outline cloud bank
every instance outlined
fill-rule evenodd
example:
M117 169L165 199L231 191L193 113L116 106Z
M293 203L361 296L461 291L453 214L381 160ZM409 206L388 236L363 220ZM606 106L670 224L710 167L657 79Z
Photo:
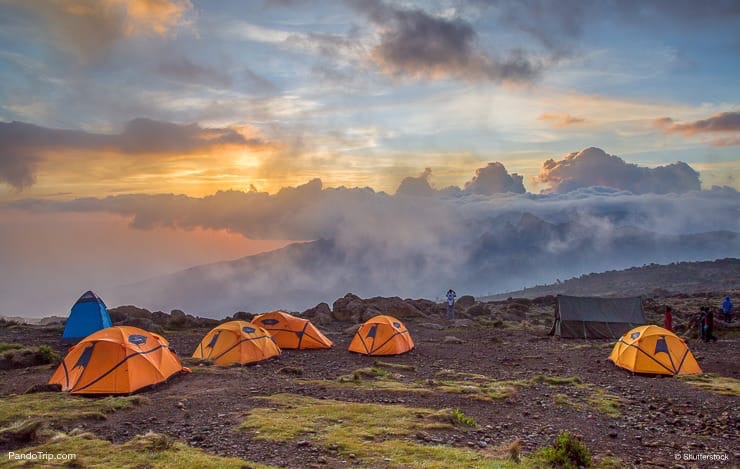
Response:
M590 147L579 152L568 153L561 161L548 160L544 163L538 178L540 182L549 184L551 192L562 193L593 186L603 186L632 192L636 194L655 193L659 194L678 193L700 190L701 185L698 173L685 163L679 162L654 168L641 167L627 163L617 156L608 154L599 148Z
M478 171L465 187L434 188L430 183L431 169L403 180L394 196L367 188L325 187L319 178L295 187L286 187L276 193L225 191L201 198L169 194L150 195L136 194L65 201L27 200L6 203L3 207L36 215L70 213L118 215L130 220L130 227L137 230L223 230L253 239L286 239L306 241L274 253L196 268L126 287L110 286L110 301L163 309L179 308L220 317L237 309L260 311L282 307L299 310L344 295L348 290L365 296L388 295L436 298L449 288L477 295L506 291L587 273L644 264L740 256L740 193L728 188L676 193L643 193L599 186L540 194L522 193L521 180L498 163L491 163ZM600 156L594 163L607 170L627 166L620 158ZM120 269L130 261L124 252L116 260L106 259L106 268ZM597 149L587 149L574 155L602 152Z

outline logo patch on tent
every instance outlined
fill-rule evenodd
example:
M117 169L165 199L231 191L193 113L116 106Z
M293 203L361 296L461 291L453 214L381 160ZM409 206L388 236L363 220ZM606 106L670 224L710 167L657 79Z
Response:
M662 337L656 341L655 353L663 352L669 354L669 350L667 346L667 341L666 343L665 337Z
M396 328L400 329L401 325L399 322L393 322L393 326Z
M128 341L132 344L139 345L145 344L147 339L145 336L137 334L133 334L128 337Z
M221 332L219 330L212 338L211 340L206 347L209 348L213 348L216 344L220 335Z
M80 356L73 368L80 366L84 369L88 364L92 354L94 346L94 344L86 348Z
M269 318L259 321L266 325L275 325L279 323L279 320Z
M637 339L641 334L641 332L637 331L639 332L633 332L630 336L631 339Z
M373 325L369 330L366 336L367 338L376 336L377 326L378 325Z
M297 336L297 337L301 338L303 336L304 332L302 331L297 331L295 332Z
M243 332L250 334L254 333L256 330L255 328L247 326L245 326L242 328Z

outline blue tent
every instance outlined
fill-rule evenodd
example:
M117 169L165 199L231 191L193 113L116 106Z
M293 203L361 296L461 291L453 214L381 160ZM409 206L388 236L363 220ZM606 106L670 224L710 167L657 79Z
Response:
M76 343L96 331L112 326L112 322L109 315L105 304L96 294L91 291L87 291L79 298L72 308L66 323L62 338L62 343Z

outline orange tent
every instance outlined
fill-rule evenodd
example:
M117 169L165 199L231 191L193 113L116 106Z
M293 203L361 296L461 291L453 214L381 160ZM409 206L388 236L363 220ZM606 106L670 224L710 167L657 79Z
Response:
M408 331L402 322L392 316L380 315L367 320L358 330L354 336L348 348L349 351L355 352L367 355L395 355L407 352L414 348L414 343Z
M183 366L175 353L169 346L169 342L164 338L141 329L129 326L115 326L100 330L88 336L72 347L51 378L48 384L60 384L63 391L69 391L73 394L128 394L145 387L165 381L171 376L182 371L191 371Z
M305 319L296 317L288 313L281 311L274 311L257 316L253 319L252 323L262 327L270 332L278 346L282 349L316 349L331 348L334 343L322 333L309 321Z
M648 325L634 328L623 335L615 345L608 359L618 366L636 373L662 374L669 375L703 373L693 355L688 348L684 340L666 329L653 325Z
M191 357L213 361L215 365L225 366L258 362L281 354L281 350L278 346L269 332L263 328L245 321L231 321L219 325L207 333Z

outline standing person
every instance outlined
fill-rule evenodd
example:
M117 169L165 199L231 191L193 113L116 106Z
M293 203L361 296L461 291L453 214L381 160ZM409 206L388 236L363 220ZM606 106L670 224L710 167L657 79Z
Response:
M713 308L706 307L706 319L705 338L706 343L710 341L716 342L717 338L713 335L714 315Z
M705 341L706 333L705 335L706 329L706 310L705 306L700 308L699 321L699 338L704 341Z
M731 300L729 295L726 295L722 304L722 309L725 321L729 323L732 322L733 304Z
M671 307L666 305L665 307L664 324L664 328L667 330L672 332L672 309Z
M454 320L454 305L456 296L456 292L450 288L446 294L447 300L447 320Z

